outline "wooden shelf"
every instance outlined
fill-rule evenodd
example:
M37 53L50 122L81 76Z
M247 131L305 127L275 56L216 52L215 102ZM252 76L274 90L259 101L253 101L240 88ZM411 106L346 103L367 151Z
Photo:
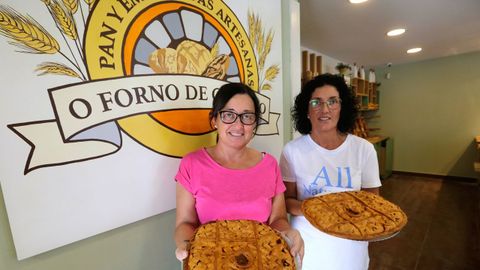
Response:
M474 162L474 168L475 172L479 172L480 174L480 162Z
M476 146L477 152L477 159L478 160L474 161L474 168L475 172L476 172L480 173L480 136L476 136L475 139Z
M372 137L368 137L364 139L367 139L370 143L375 144L385 140L389 138L390 137L382 136L374 136Z
M354 93L357 98L357 102L361 111L376 110L379 108L378 101L379 101L378 96L377 83L371 83L366 80L359 78L352 78L350 81L350 85Z

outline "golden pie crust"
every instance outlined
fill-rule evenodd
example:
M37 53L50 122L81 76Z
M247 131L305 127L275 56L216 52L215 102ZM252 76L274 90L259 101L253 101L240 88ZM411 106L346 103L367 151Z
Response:
M294 260L284 239L278 233L268 226L260 222L244 220L237 220L233 221L218 221L202 225L197 230L190 244L189 255L184 263L184 270L248 270L254 270L295 269L295 265Z
M328 234L348 239L370 241L385 239L399 232L407 224L407 217L400 207L373 193L364 191L349 191L347 192L332 193L307 199L302 202L302 211L307 220L316 228Z

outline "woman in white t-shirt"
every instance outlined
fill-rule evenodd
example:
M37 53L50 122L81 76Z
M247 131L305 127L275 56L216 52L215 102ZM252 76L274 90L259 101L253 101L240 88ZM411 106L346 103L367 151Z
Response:
M301 204L304 199L320 194L352 190L363 190L378 194L381 184L380 180L377 156L373 145L366 140L350 133L353 129L358 112L354 95L341 76L329 74L322 74L307 82L296 98L292 114L295 129L303 135L287 144L282 153L280 164L284 181L287 189L285 193L287 210L291 215L292 226L300 231L305 245L305 250L302 270L364 270L368 269L369 260L368 251L368 242L348 240L323 233L315 228L306 220L301 211Z

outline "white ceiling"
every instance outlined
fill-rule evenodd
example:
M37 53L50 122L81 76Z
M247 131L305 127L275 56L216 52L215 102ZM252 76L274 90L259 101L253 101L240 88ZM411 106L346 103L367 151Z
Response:
M480 0L373 0L357 5L352 5L346 0L299 0L300 8L301 46L310 49L351 64L355 62L366 67L382 66L388 63L397 64L406 63L476 51L480 51ZM385 35L387 31L399 27L408 29L405 34L392 38ZM422 47L423 51L413 55L407 55L406 50L413 47Z

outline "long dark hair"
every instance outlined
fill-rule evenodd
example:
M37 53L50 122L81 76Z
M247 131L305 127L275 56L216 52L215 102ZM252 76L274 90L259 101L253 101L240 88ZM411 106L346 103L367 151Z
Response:
M355 97L353 91L345 82L344 78L338 75L326 73L315 77L304 85L300 92L296 97L291 113L295 130L302 134L309 134L312 129L311 123L308 117L308 110L309 102L312 96L312 94L316 89L327 85L335 87L339 94L341 101L341 106L340 117L337 126L338 130L343 133L352 132L358 114L358 110Z

